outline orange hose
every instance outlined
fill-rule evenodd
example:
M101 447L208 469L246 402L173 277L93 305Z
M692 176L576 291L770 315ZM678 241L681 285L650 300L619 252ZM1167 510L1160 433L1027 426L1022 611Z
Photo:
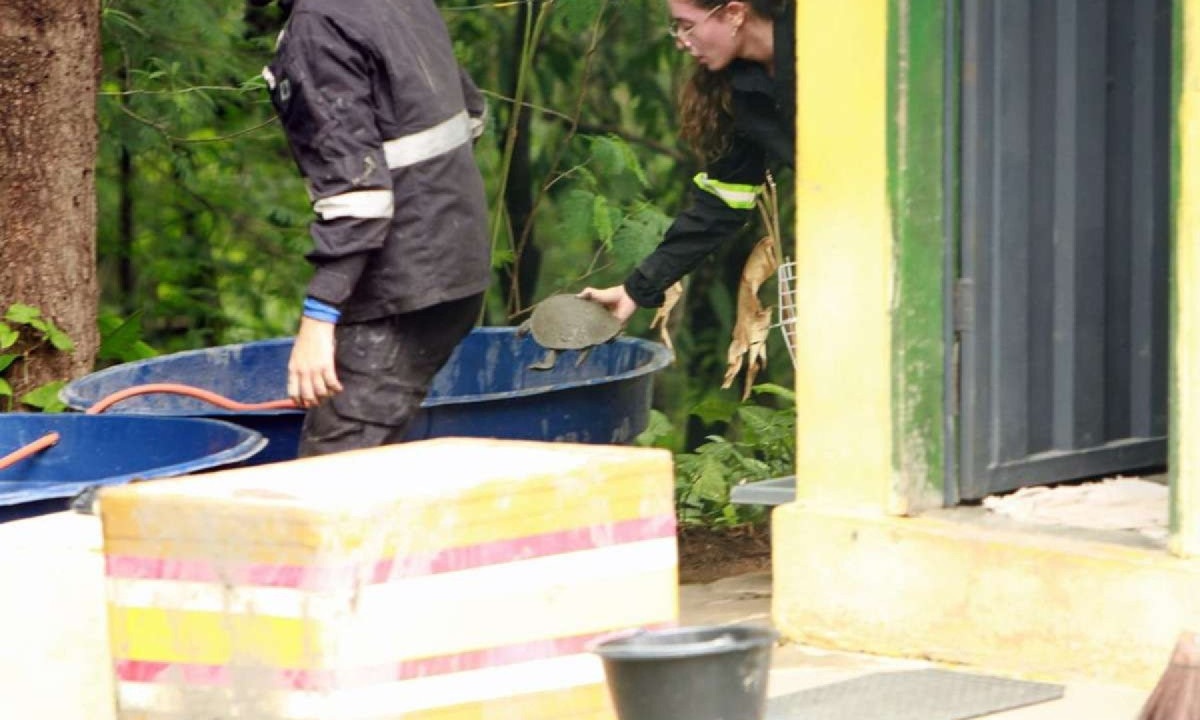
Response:
M85 414L100 414L115 404L132 397L145 394L170 393L200 399L223 409L249 411L277 409L291 409L300 407L288 398L256 403L244 403L227 398L214 392L182 384L172 383L153 383L129 387L104 397L89 408Z
M60 438L59 432L50 432L1 458L0 459L0 470L6 469L17 462L33 455L56 444Z

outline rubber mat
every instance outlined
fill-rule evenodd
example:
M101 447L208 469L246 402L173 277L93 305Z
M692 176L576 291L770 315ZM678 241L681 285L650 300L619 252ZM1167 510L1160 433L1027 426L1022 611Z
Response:
M877 673L770 699L765 720L963 720L1061 698L1063 694L1063 686L932 669Z

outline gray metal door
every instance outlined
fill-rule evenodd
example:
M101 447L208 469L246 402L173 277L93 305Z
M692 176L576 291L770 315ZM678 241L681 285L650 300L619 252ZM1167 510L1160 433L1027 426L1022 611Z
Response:
M1166 412L1171 0L963 0L961 7L960 274L954 294L959 365L959 495L964 500L1021 487L1165 465Z

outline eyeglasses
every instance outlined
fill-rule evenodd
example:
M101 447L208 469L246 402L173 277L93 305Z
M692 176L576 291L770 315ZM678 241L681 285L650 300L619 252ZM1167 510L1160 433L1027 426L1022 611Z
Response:
M690 37L698 27L710 18L718 11L722 9L728 3L723 3L714 7L697 22L690 24L686 27L682 27L678 20L672 20L668 27L668 34L679 43L686 44L690 44Z

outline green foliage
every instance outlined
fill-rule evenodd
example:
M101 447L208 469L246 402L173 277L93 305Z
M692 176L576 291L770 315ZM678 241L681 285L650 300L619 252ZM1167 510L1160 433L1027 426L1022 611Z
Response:
M5 411L13 411L14 399L27 408L47 412L62 412L67 406L59 398L59 392L65 385L65 381L53 381L39 386L16 398L9 373L24 372L26 359L49 346L58 352L71 353L76 349L71 338L35 307L17 302L8 308L0 321L0 401ZM142 340L140 322L137 315L126 320L114 315L103 315L99 320L101 342L97 360L121 362L155 356L156 352Z
M634 440L634 444L641 447L656 447L676 450L679 434L666 415L660 411L652 409L649 415L647 426Z
M17 330L0 321L0 348L9 348L19 339L20 335Z
M98 109L101 141L97 167L99 210L98 242L103 314L136 317L142 333L153 346L176 350L283 334L293 329L308 270L302 255L307 249L308 200L271 109L261 74L280 26L277 6L253 11L243 0L213 0L203 3L163 3L150 0L107 0L102 11L103 68ZM123 342L134 328L126 328L102 353L105 360L129 359L147 351Z
M40 309L26 304L15 303L8 307L0 324L0 399L5 411L12 411L14 401L14 390L10 373L23 373L26 367L25 360L48 345L58 352L69 353L74 351L75 345L69 336L41 313ZM56 381L39 386L17 398L22 405L49 412L59 412L66 406L58 400L57 393L64 383Z
M10 306L3 319L9 323L20 325L27 325L38 332L44 340L48 342L56 349L63 352L72 352L75 346L73 342L64 332L48 319L43 317L39 309L23 304L17 303ZM10 327L9 332L4 334L10 339L10 345L15 342L18 333L14 333Z
M66 404L59 399L59 392L66 384L62 381L54 381L40 386L21 397L21 402L25 405L43 412L61 412L67 408Z
M142 339L141 313L137 313L126 319L110 313L101 315L99 322L101 341L97 354L97 362L103 364L106 360L119 363L155 357L158 353Z
M777 385L765 384L754 387L754 397L767 396L775 401L772 405L747 403L733 404L732 412L726 418L732 426L726 436L712 435L692 452L675 454L677 510L681 523L700 522L716 525L737 525L761 519L762 509L751 506L742 507L729 504L729 494L734 485L794 474L795 413L793 392ZM717 404L711 402L706 410L714 413Z
M658 244L672 220L642 193L648 184L645 169L630 144L617 136L605 136L578 136L568 156L568 161L577 163L554 195L555 235L566 245L561 250L576 253L575 247L582 247L607 260L602 269L607 277L627 273ZM555 274L553 281L559 289L581 286L596 272L598 264L595 260L587 265L574 264L585 271L575 275L563 275L557 261L546 268Z
M656 207L646 202L635 202L627 208L628 212L624 216L612 239L611 252L620 267L632 267L652 252L670 225L671 219Z
M605 4L604 0L558 0L559 8L562 16L565 29L570 32L579 32L586 29L596 22Z

